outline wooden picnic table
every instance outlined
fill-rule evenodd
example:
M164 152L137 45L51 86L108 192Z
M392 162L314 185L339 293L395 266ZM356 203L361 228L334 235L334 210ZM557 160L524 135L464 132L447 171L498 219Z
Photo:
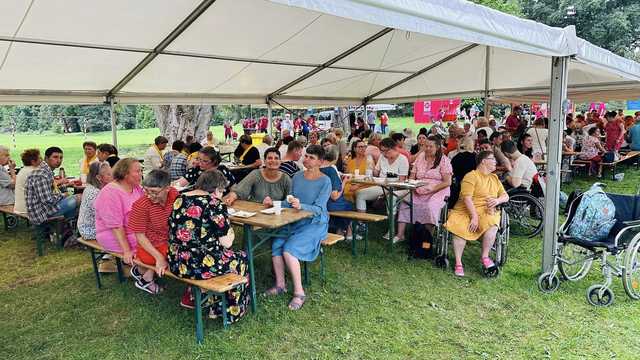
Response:
M413 223L413 191L417 188L427 184L424 182L413 180L404 181L396 180L390 180L382 178L354 177L350 179L352 183L373 186L380 186L382 189L385 196L385 202L389 228L389 240L390 248L393 249L393 239L395 235L395 228L396 220L393 212L399 207L407 196L409 196L410 221ZM408 191L404 194L398 195L394 192L399 190L403 190ZM398 196L398 202L394 205L394 196Z
M314 216L311 212L289 208L283 208L281 215L269 214L264 214L259 211L266 209L263 204L249 201L237 200L230 207L235 210L255 213L255 215L248 217L241 217L230 215L230 219L233 224L243 226L243 237L249 264L251 307L254 313L257 308L257 299L254 266L254 251L261 245L274 238L285 237L289 237L291 233L292 227L296 222ZM254 244L254 237L257 241Z

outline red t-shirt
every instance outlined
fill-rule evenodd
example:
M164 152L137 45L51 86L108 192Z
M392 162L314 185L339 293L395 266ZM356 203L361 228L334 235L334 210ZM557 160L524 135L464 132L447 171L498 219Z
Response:
M162 205L153 203L147 196L143 196L133 203L129 218L128 227L131 232L136 233L144 233L151 243L155 247L168 242L169 232L169 225L168 221L172 211L174 202L179 194L175 188L171 187L168 193L166 202Z
M265 117L264 117L260 119L259 126L260 129L267 129L268 125L268 119Z
M616 119L615 121L609 122L605 125L606 138L606 149L609 151L619 150L622 144L619 140L622 132L621 127L621 120Z
M506 121L506 125L507 129L512 130L516 130L519 126L520 123L518 117L514 114L510 114L507 119Z
M380 118L381 124L382 125L387 125L388 123L388 116L387 116L383 114L382 114Z

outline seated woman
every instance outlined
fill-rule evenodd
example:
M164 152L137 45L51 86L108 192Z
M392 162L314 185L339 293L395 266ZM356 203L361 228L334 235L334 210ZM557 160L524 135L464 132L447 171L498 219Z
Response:
M259 151L252 143L252 139L251 136L245 134L240 137L238 145L234 152L234 156L238 163L246 166L250 168L246 169L236 172L239 179L243 178L250 172L254 169L259 168L262 164Z
M283 207L290 207L307 211L313 213L313 217L296 222L292 227L289 238L275 238L272 243L272 259L275 276L275 285L266 291L264 295L278 295L286 292L285 277L285 262L289 271L293 285L293 298L289 304L289 310L299 310L305 302L305 294L302 284L299 261L314 261L320 252L320 242L327 237L329 217L326 206L331 192L331 181L320 170L324 155L324 149L318 145L312 145L307 148L304 161L305 171L296 173L293 178L292 189L292 195L283 203Z
M100 191L94 202L95 210L96 241L108 251L122 253L126 264L132 265L137 245L134 233L127 229L129 213L134 202L143 196L143 190L140 184L142 177L142 170L141 165L135 158L124 158L117 162L113 170L114 181L104 186ZM132 276L137 280L141 275L134 265L131 269Z
M336 148L335 151L325 151L320 171L330 179L331 183L331 193L327 205L327 211L348 211L353 210L353 204L346 200L343 195L343 183L337 171L332 164L336 159L339 154ZM351 238L351 230L348 224L348 220L342 219L330 219L330 230L339 233L341 233L346 230L346 235L347 239Z
M410 152L410 163L413 164L420 155L421 153L425 151L426 144L427 140L427 135L423 133L419 133L417 137L417 143L411 147Z
M518 147L519 152L525 155L531 159L533 159L533 138L530 134L524 133L520 138L518 142L517 149Z
M202 280L229 273L233 273L248 277L247 255L242 251L235 251L231 249L234 239L234 233L227 215L227 207L221 199L227 185L227 178L218 170L208 170L201 175L192 191L180 195L173 204L173 210L169 219L169 247L168 252L169 268L175 275L185 278L197 280ZM245 314L250 301L248 294L248 284L226 293L228 304L227 313L230 322L236 322ZM211 298L208 304L210 306L209 317L216 318L222 314L222 307L219 299ZM189 287L180 305L187 307L193 307L193 300L184 300L189 298Z
M291 190L291 178L279 170L281 164L280 153L275 147L267 149L264 154L265 168L254 170L240 182L232 187L230 192L224 199L225 203L230 206L238 199L260 202L267 206L272 206L273 201L280 201L284 200Z
M374 162L371 156L367 156L366 153L367 146L364 141L360 140L352 142L350 153L347 155L347 159L345 167L345 173L352 174L365 175L368 173L373 174ZM346 199L352 202L355 202L355 195L358 190L363 189L368 185L355 184L350 182L350 180L346 180L344 183L344 190L343 194Z
M426 224L430 232L434 225L438 223L440 211L445 204L445 197L450 196L450 188L452 181L452 167L448 157L443 155L441 139L437 138L431 137L426 140L425 146L425 150L417 157L410 175L410 179L414 179L422 181L427 184L417 188L413 196L413 222L416 223ZM400 206L398 221L398 231L397 236L399 241L403 240L407 223L411 223L410 210L409 206L403 202Z
M177 190L170 186L170 174L164 170L153 170L144 177L142 184L145 194L135 202L129 215L128 230L134 233L138 245L137 249L136 258L146 264L155 266L155 271L150 269L145 271L135 284L137 288L154 295L159 293L162 289L154 280L154 273L161 277L168 267L167 258L169 230L168 220L173 208L173 203L179 194Z
M229 187L236 183L236 180L234 176L224 165L220 164L222 159L218 151L217 151L212 147L204 147L197 153L197 157L194 160L194 166L188 169L185 175L176 181L176 185L182 187L195 185L200 175L207 170L215 169L224 174L228 181Z
M85 239L96 239L96 234L95 219L96 213L94 203L101 189L113 180L112 170L108 162L95 162L90 164L87 179L87 183L83 193L77 221L77 226L79 234Z
M496 167L496 160L492 151L482 151L477 156L477 166L476 170L469 172L463 179L459 198L453 209L449 211L448 217L445 227L453 236L453 244L455 259L455 276L464 276L464 271L461 259L467 241L474 241L482 237L481 263L487 270L496 266L489 257L489 252L495 241L500 219L500 212L496 209L497 205L507 202L509 198L497 176L493 172Z
M601 153L607 152L602 145L600 139L600 132L599 127L595 126L588 129L588 136L583 139L581 152L579 155L579 159L590 161L589 175L592 175L597 172L597 177L602 177L602 158Z

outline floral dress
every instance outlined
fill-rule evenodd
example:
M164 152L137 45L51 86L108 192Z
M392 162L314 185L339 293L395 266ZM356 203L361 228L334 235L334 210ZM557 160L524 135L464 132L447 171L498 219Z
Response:
M224 248L218 239L226 235L230 228L226 205L216 198L209 195L193 195L189 196L183 194L178 197L174 203L172 213L169 219L169 239L168 260L171 272L181 277L197 280L203 280L229 273L233 273L248 277L247 257L243 251L235 251ZM234 322L245 314L250 301L248 294L248 283L234 290L227 292L228 309L229 321ZM221 315L221 302L216 298L212 298L209 304L217 316Z

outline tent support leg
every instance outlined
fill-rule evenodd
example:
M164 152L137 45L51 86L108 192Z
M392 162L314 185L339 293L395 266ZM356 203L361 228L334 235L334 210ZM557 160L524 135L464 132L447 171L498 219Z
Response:
M113 98L109 98L110 114L111 123L112 135L112 145L114 145L117 149L117 128L116 119L115 104Z
M552 270L554 266L554 261L553 256L557 242L556 233L558 226L559 198L560 188L560 175L562 148L562 137L565 124L565 110L567 97L568 69L569 57L553 57L552 60L550 106L549 132L547 158L547 182L545 200L544 229L543 257L542 258L542 272L547 272Z
M273 137L273 129L272 112L272 108L271 101L269 100L267 100L267 108L268 126L268 134Z

